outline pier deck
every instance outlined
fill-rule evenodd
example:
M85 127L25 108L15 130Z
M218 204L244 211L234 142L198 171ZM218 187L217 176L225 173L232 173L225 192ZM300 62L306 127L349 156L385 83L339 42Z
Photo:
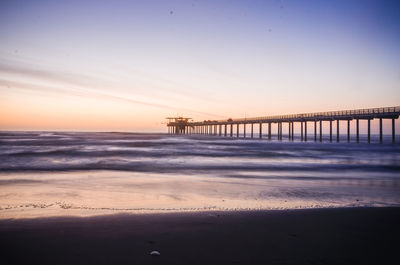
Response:
M241 124L244 128L243 138L247 138L246 129L246 125L251 124L250 137L254 138L254 124L259 124L259 130L258 137L263 138L262 127L263 124L268 124L268 130L266 137L271 140L271 124L276 123L278 127L277 133L278 139L282 139L283 135L282 128L282 124L287 123L289 128L288 133L288 138L294 140L294 123L300 123L300 136L301 140L307 141L307 125L310 121L314 123L314 139L316 142L318 136L319 140L322 141L322 133L323 121L329 121L329 140L333 141L332 123L336 121L336 140L339 141L340 129L340 121L346 121L347 125L347 140L350 141L350 126L353 119L356 123L356 140L358 143L360 132L359 120L368 120L367 130L368 134L368 143L371 139L371 120L379 119L379 138L381 143L383 139L382 119L391 119L392 123L392 142L395 142L395 120L399 118L400 112L400 106L395 107L389 107L336 111L309 113L282 115L266 116L246 118L219 120L192 121L188 118L169 118L167 125L169 134L194 134L227 136L234 137L239 137L239 127ZM319 125L319 135L317 135L317 128ZM236 127L236 134L233 128Z

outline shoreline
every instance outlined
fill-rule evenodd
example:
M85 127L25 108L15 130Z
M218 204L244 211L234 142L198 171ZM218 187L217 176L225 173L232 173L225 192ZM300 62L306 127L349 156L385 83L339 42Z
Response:
M361 208L342 208L310 209L221 212L214 211L152 214L122 214L86 217L55 217L26 219L0 220L0 247L5 264L166 264L390 264L396 264L397 243L400 236L400 207L363 207ZM157 258L149 255L152 250L160 251L161 255Z

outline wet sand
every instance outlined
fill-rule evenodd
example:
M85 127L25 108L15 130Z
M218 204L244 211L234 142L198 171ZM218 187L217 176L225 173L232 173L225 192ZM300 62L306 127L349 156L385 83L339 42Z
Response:
M222 212L207 212L129 215L115 215L88 217L63 217L5 220L0 220L0 248L2 264L398 264L398 244L400 236L400 208L343 208L341 209L317 209L274 211ZM162 253L158 258L148 255L153 249Z

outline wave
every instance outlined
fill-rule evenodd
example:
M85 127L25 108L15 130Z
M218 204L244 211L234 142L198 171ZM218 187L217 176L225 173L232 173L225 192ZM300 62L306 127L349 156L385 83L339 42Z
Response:
M113 170L166 173L177 172L234 171L289 172L344 172L349 171L368 172L400 172L400 145L396 144L337 143L301 142L283 142L263 140L238 139L204 136L179 136L160 134L128 133L82 133L60 132L0 132L0 171L4 172L21 171L60 171L83 170Z

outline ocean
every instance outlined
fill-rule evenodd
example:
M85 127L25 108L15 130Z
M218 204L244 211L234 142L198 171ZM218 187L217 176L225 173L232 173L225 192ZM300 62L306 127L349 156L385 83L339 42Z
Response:
M140 133L50 132L0 132L0 218L25 218L49 216L85 216L120 213L139 213L197 211L223 211L345 207L367 207L400 206L400 143L391 144L391 135L385 136L384 143L380 144L374 134L372 143L366 143L366 136L362 134L360 143L350 142L329 142L328 138L314 143L312 136L307 142L283 140L251 139L211 136Z

